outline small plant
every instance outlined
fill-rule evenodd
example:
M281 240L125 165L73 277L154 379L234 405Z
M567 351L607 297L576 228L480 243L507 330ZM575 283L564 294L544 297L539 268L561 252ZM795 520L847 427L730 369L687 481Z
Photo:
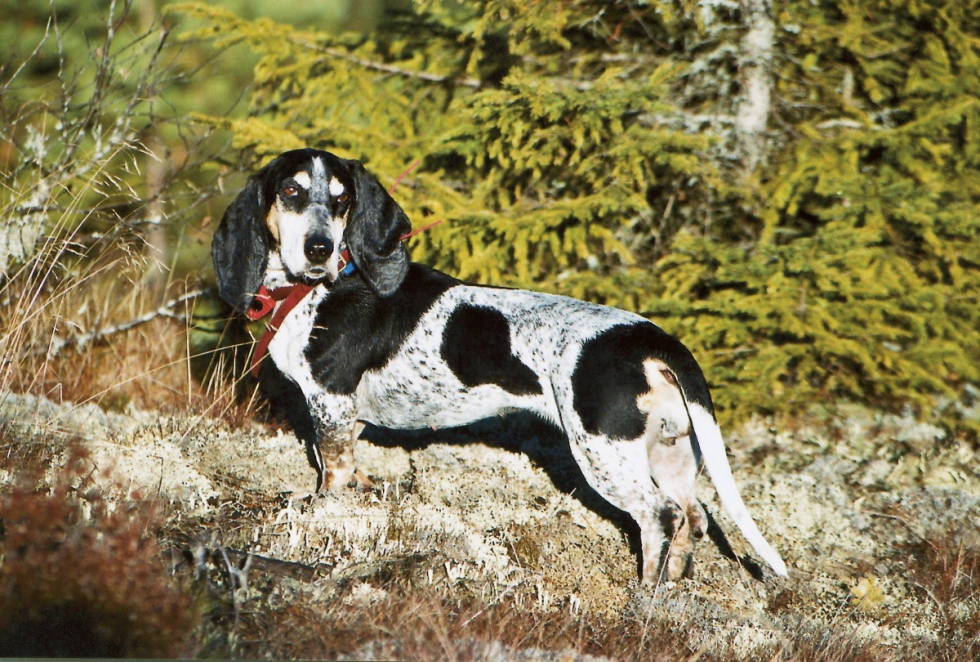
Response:
M877 577L870 574L861 578L855 585L850 588L851 603L858 609L868 612L874 612L886 601L887 597Z

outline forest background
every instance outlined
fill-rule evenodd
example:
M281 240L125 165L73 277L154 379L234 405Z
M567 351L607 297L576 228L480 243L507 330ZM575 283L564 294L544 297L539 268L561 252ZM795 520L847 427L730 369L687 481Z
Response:
M281 150L310 145L363 161L394 193L416 227L442 222L410 241L412 258L476 282L557 292L638 311L683 340L702 364L726 427L755 417L822 415L856 404L935 424L946 432L946 445L976 449L980 390L980 162L980 48L977 3L954 0L786 0L536 1L377 0L321 2L238 0L214 3L31 0L0 4L0 333L0 391L96 405L108 411L187 411L243 423L263 407L223 369L215 370L212 349L224 331L226 310L212 297L208 244L217 220L248 174Z

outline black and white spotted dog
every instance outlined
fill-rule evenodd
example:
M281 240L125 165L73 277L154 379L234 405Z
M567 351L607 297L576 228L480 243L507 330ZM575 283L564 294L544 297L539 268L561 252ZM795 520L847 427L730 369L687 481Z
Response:
M212 251L221 297L241 312L261 306L259 294L296 286L303 288L267 345L273 362L302 392L316 428L314 458L322 485L329 489L349 484L356 477L352 447L365 422L391 429L421 429L464 425L517 409L530 412L562 429L585 479L605 499L634 518L641 531L644 582L678 578L689 573L694 541L705 533L708 520L694 492L699 460L705 464L723 505L754 549L779 576L787 574L783 561L758 530L737 491L704 377L693 357L682 344L639 315L556 295L467 284L409 260L401 238L411 227L404 212L364 166L323 151L304 149L282 153L253 176L226 212L214 237Z

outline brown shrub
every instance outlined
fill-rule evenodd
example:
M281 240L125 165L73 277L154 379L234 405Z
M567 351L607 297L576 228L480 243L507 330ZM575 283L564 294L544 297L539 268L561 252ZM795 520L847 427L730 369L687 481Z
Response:
M0 498L0 649L7 655L40 656L172 656L187 651L188 638L198 618L193 599L166 570L164 556L154 537L156 525L154 506L137 498L113 505L91 479L91 467L83 452L72 448L68 460L51 487L40 487L40 471L24 471L15 485Z

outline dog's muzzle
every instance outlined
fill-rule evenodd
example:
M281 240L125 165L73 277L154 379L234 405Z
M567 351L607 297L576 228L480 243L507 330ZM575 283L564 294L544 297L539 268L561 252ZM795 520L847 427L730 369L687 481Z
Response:
M312 265L325 265L332 254L334 246L332 240L324 235L319 234L315 234L308 237L304 244L304 253L306 257Z
M313 234L306 238L304 245L304 254L309 264L304 274L305 279L311 283L330 279L332 274L328 264L334 252L334 244L330 238L322 234Z
M328 279L332 280L337 277L351 275L354 271L354 265L344 243L341 244L339 254L335 253L333 240L323 234L315 234L309 236L304 243L304 254L310 264L304 275L304 279L309 285ZM337 259L336 265L329 264L331 259Z

